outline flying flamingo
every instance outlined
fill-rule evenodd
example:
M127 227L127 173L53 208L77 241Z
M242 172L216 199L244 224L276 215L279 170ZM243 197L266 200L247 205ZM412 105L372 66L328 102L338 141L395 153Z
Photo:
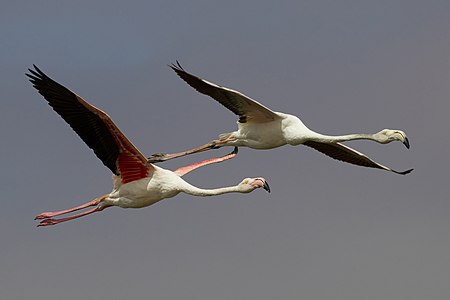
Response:
M219 135L219 139L214 140L207 144L191 150L172 154L157 153L148 158L149 162L159 162L224 146L243 146L255 149L270 149L286 145L303 145L311 147L334 159L361 166L381 169L403 175L410 173L413 169L400 172L378 163L371 159L366 155L343 144L341 142L360 139L371 140L384 144L394 141L401 141L408 149L410 145L406 134L400 130L384 129L374 134L352 134L336 136L322 135L307 128L298 117L280 112L275 112L256 101L239 92L210 82L186 72L178 62L170 66L184 81L200 93L210 96L235 114L239 116L238 125L238 130L233 132Z
M77 95L44 74L41 70L34 66L35 70L28 69L31 74L26 74L33 85L55 110L94 152L97 156L113 173L113 191L84 204L70 209L54 212L45 212L38 215L35 219L42 220L37 226L46 226L53 225L100 211L108 207L117 206L124 208L139 208L148 206L166 198L173 197L181 192L196 196L211 196L234 192L248 193L258 188L263 188L270 193L270 188L264 178L247 178L235 186L212 189L201 189L186 182L180 177L199 167L233 158L237 153L237 148L229 154L222 157L205 160L191 165L180 168L173 172L148 163L144 156L128 139L119 129L106 113L90 104ZM91 209L65 218L55 219L53 217L83 209L92 206L96 206Z

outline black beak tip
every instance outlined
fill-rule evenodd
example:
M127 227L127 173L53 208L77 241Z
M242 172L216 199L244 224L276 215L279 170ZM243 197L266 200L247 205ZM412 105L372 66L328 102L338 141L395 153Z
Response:
M402 172L398 172L399 174L404 175L411 173L414 169L409 169L407 170Z
M405 138L404 142L403 143L406 147L408 150L410 148L410 144L408 138Z
M271 192L269 184L268 185L267 181L265 181L263 186L264 190L266 190L269 194Z

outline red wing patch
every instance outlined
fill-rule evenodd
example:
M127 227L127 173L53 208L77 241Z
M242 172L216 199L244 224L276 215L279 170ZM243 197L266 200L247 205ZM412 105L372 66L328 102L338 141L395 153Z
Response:
M130 182L147 177L149 172L149 167L141 162L135 155L126 151L119 154L118 161L118 167L123 184Z
M152 165L147 163L146 158L142 154L125 136L104 112L102 118L109 129L115 140L120 152L116 162L117 167L119 172L122 179L123 184L127 183L147 177L149 173L149 171L153 169Z

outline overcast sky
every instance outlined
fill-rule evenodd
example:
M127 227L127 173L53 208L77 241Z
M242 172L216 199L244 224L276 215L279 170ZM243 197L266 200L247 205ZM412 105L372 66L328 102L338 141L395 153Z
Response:
M2 205L0 220L0 295L2 299L193 299L299 299L317 300L404 299L450 299L450 202L449 198L450 32L450 1L436 1L349 1L55 1L5 1L0 11L0 91L1 181ZM187 71L242 92L274 110L297 115L312 129L325 134L370 133L386 128L405 130L412 146L409 151L400 142L383 145L364 140L346 143L396 170L416 169L407 176L337 162L309 148L288 146L267 151L242 148L236 159L197 170L184 179L203 188L234 185L246 177L264 176L271 185L271 195L260 189L250 194L231 194L201 199L183 194L140 210L114 208L53 227L35 228L34 216L41 212L71 208L112 190L111 173L32 87L24 74L34 63L50 76L106 112L143 153L174 152L198 146L236 128L236 116L211 99L189 88L167 65L178 59ZM209 157L223 155L232 149L224 148L163 163L162 167L174 169Z

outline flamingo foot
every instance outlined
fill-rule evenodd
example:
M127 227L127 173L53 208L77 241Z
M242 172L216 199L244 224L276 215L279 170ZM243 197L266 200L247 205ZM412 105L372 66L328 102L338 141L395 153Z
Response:
M101 211L106 208L110 206L111 205L105 206L100 206L100 205L81 213L67 217L58 219L46 218L41 221L37 226L39 227L44 226L48 226L57 224L85 216L93 213L99 211ZM103 199L107 197L101 197L94 200L97 202L101 202L98 199ZM90 207L92 202L88 202Z
M37 226L37 227L46 226L54 225L59 223L61 222L55 219L45 219L41 221Z
M34 219L37 220L45 219L50 218L58 214L57 212L45 212L43 213L42 213L36 216Z
M39 220L48 219L56 216L65 214L83 209L91 206L95 206L106 199L108 195L109 194L106 194L102 196L95 199L91 201L76 207L64 210L53 212L45 212L40 214L35 217L35 220Z
M153 163L162 162L166 160L165 157L167 157L167 155L163 153L154 153L156 154L152 154L149 158L148 156L147 161L149 163Z

